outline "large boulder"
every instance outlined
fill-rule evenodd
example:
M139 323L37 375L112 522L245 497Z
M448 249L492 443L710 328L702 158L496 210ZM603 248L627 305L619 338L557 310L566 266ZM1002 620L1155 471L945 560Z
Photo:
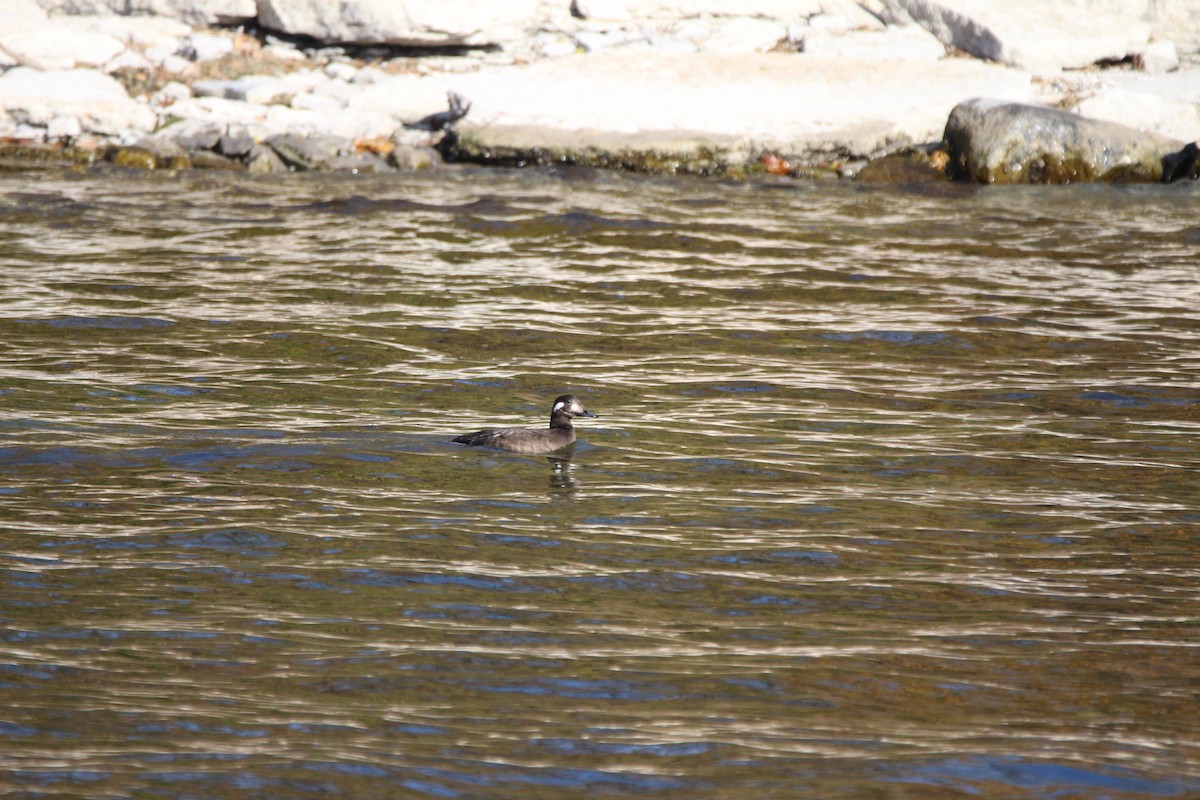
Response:
M540 0L497 0L484 4L466 0L359 0L353 3L333 3L326 0L259 0L259 23L265 28L295 36L304 36L328 43L364 45L381 44L403 46L488 46L506 38L512 28L532 27L540 17Z
M1184 143L1112 123L1086 118L1061 109L984 99L974 99L958 104L951 113L945 129L944 144L950 157L948 172L955 178L993 184L1052 184L1096 181L1117 182L1153 182L1162 179L1164 156L1179 150Z
M1098 2L1074 1L1016 0L1000 3L989 0L880 0L887 13L893 19L912 19L927 28L943 42L976 56L1039 72L1055 72L1065 68L1081 68L1103 60L1119 60L1142 52L1149 42L1152 26L1141 17L1106 12L1097 8Z

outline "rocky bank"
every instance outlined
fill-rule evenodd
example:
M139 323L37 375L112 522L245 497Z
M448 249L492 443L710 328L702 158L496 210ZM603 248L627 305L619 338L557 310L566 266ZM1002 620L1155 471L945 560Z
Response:
M1011 0L1003 5L985 0L616 0L358 0L336 4L315 0L0 0L0 165L109 163L140 168L224 168L268 172L305 169L388 170L436 167L448 159L504 164L577 164L669 173L852 176L872 160L889 166L866 170L863 179L957 178L987 182L1140 181L1194 177L1200 125L1200 19L1191 0ZM449 94L463 98L454 114L447 109Z

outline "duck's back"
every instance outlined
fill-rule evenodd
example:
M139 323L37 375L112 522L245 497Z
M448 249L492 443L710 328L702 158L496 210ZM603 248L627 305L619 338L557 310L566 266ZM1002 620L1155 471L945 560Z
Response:
M573 443L576 438L573 428L553 428L539 429L517 428L504 428L502 429L487 429L458 436L452 441L459 443L528 454L548 453Z

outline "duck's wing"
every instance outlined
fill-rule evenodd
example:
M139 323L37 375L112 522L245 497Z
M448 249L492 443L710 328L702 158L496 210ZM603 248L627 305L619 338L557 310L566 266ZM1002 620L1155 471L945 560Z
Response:
M505 433L507 429L493 429L489 428L461 435L453 439L452 442L470 445L482 446L487 444L495 435Z

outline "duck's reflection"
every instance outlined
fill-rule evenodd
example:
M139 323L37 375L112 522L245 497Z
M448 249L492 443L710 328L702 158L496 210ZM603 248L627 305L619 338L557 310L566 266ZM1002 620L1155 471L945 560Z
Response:
M570 446L547 458L551 467L548 494L553 497L573 494L577 488L576 480L573 473L574 467L571 459L574 454L574 447Z

